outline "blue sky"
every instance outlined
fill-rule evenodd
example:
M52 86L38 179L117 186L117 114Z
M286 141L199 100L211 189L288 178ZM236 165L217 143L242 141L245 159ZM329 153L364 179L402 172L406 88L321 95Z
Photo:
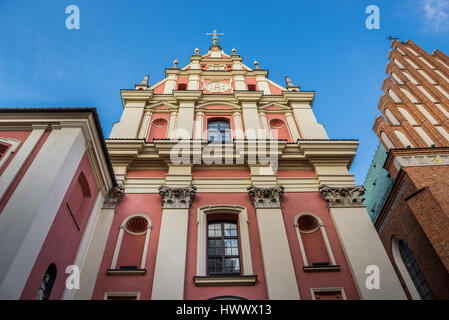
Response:
M404 40L411 39L428 51L438 49L449 54L449 0L378 0L252 1L118 1L80 0L62 1L0 0L0 107L54 106L94 106L98 109L105 136L109 135L113 123L120 119L122 108L119 89L130 88L140 82L146 73L150 73L150 82L154 83L163 78L165 69L176 57L184 66L197 46L203 54L212 42L205 34L215 29L226 34L218 39L226 53L235 48L249 66L257 58L261 67L269 70L271 79L283 85L285 74L304 90L315 90L317 94L314 106L315 116L325 127L331 138L355 138L361 140L358 154L351 170L358 184L362 184L374 154L378 141L372 129L383 82L390 44L385 38L389 35L397 36ZM79 6L81 19L80 30L66 30L66 7L73 4ZM365 10L368 5L377 5L380 9L380 30L368 30L365 26L366 15Z

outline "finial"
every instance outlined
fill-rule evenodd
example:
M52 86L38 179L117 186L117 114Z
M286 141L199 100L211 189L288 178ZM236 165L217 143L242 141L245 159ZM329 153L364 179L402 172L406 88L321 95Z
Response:
M257 60L255 60L254 63L255 68L258 69L259 67L258 66L259 64Z
M288 90L289 91L300 91L300 87L299 86L295 86L288 76L285 76L286 86L286 87Z
M172 62L174 63L174 67L177 68L178 68L178 63L180 62L176 59Z
M141 83L141 85L148 85L149 75L150 74L146 74L144 78Z
M199 49L197 48L195 48L195 54L199 54Z
M233 47L232 52L235 56L236 52L236 49L234 48Z

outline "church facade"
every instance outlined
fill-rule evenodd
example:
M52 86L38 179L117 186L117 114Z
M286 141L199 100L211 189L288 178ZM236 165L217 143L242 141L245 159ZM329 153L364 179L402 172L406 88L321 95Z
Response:
M65 109L39 111L2 109L0 121L1 179L11 170L4 195L0 194L0 251L9 258L1 261L0 297L8 299L175 299L236 299L311 300L406 299L405 293L361 199L365 188L355 186L354 177L349 172L359 141L329 139L323 126L316 119L312 109L315 93L303 91L286 76L286 87L268 79L268 72L255 62L253 68L248 67L234 49L227 55L214 38L212 46L202 55L197 48L186 66L180 67L177 60L160 81L150 85L148 76L132 89L121 90L123 113L120 121L115 124L108 139L103 139L95 110ZM79 288L67 287L68 265L79 271ZM48 171L52 173L47 189L40 187L37 180ZM33 144L25 148L31 136ZM22 201L26 194L31 202ZM21 154L24 148L29 154Z
M382 144L372 165L365 184L367 190L365 203L372 208L373 221L409 299L449 299L449 232L449 216L447 178L449 171L449 58L439 50L435 50L431 55L412 41L403 42L393 41L387 68L388 75L383 84L384 95L380 99L379 106L382 116L377 117L374 124L374 130L380 139Z

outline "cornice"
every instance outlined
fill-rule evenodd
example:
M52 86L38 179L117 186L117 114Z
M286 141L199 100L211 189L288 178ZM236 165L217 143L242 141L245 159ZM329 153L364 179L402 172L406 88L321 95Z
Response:
M196 91L191 90L181 91L177 90L173 90L173 96L178 102L183 101L196 101L202 97L203 93L203 91L201 90Z
M236 99L240 102L257 102L261 99L263 95L263 91L246 91L234 90L234 95Z
M122 101L123 107L125 107L126 103L131 101L136 102L142 101L148 104L152 98L154 94L154 90L140 90L126 89L122 89L120 90Z
M289 103L300 102L310 102L312 106L314 99L315 95L315 91L308 91L310 92L304 91L297 92L295 91L283 91L282 95L286 103L291 104Z

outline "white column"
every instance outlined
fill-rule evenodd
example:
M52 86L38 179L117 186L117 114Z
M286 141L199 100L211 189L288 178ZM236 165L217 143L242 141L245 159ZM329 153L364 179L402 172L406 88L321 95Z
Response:
M163 209L161 226L160 230L152 293L152 300L182 300L184 297L184 290L186 259L187 235L189 209Z
M177 81L177 75L175 74L169 74L167 78L166 83L164 89L164 94L172 94L172 91L175 90Z
M256 79L259 91L263 91L264 93L264 95L271 95L271 91L266 77L265 79L265 76L259 75L261 76L257 76Z
M198 112L196 113L195 130L195 134L194 139L199 139L199 140L203 138L203 131L204 113L202 112Z
M255 102L242 102L243 119L245 127L245 134L248 139L252 139L261 138L261 129L258 112L257 105Z
M242 140L244 139L244 135L242 122L241 113L239 112L234 112L233 114L234 120L234 124L235 134L236 140Z
M148 112L145 112L144 116L140 129L138 137L140 139L146 139L148 135L149 127L152 114L152 112L150 111L146 111Z
M80 269L80 289L69 295L67 295L67 299L83 300L87 300L91 299L95 287L98 274L100 271L100 267L103 257L108 238L110 234L112 224L115 214L115 208L107 207L100 208L98 211L93 232L89 240L86 253L85 254L84 262L79 265Z
M298 300L300 297L292 260L283 219L282 213L280 208L257 208L256 213L261 243L262 252L268 295L269 300Z
M34 149L36 145L39 141L45 131L45 128L37 128L32 130L30 134L8 166L0 177L0 200L2 198L9 187L16 177L19 171Z
M236 75L234 76L235 86L235 90L247 90L247 88L245 79L243 75Z
M162 218L159 237L152 292L152 300L182 300L184 297L184 286L185 280L186 258L187 241L188 219L190 206L196 191L196 188L189 186L178 189L165 186L159 189L162 196L163 205ZM187 168L180 168L186 172Z
M8 202L0 216L0 299L19 299L24 286L26 282L53 222L62 201L85 152L85 142L81 128L63 128L59 130L53 130L19 184L16 190Z
M360 189L355 187L340 188L325 186L320 188L322 197L327 201L330 213L347 261L350 267L350 269L361 299L366 300L403 300L407 299L403 289L381 241L367 212L360 199ZM369 267L373 267L377 269L380 282L379 289L368 288L367 283L368 277L373 275L365 272L370 271Z
M264 139L271 139L271 132L266 116L265 112L259 112L260 126L261 124L262 134Z
M175 134L177 118L177 111L175 111L171 113L168 132L168 137L169 139L173 139L175 138Z
M177 123L176 134L175 138L192 139L193 124L194 114L194 109L195 101L181 101L179 107L178 119Z
M295 142L300 139L300 135L298 131L296 123L292 113L288 112L285 115L289 129L293 142Z
M189 78L188 89L189 90L199 90L200 86L200 78L199 74L191 74ZM193 69L193 66L192 67Z

